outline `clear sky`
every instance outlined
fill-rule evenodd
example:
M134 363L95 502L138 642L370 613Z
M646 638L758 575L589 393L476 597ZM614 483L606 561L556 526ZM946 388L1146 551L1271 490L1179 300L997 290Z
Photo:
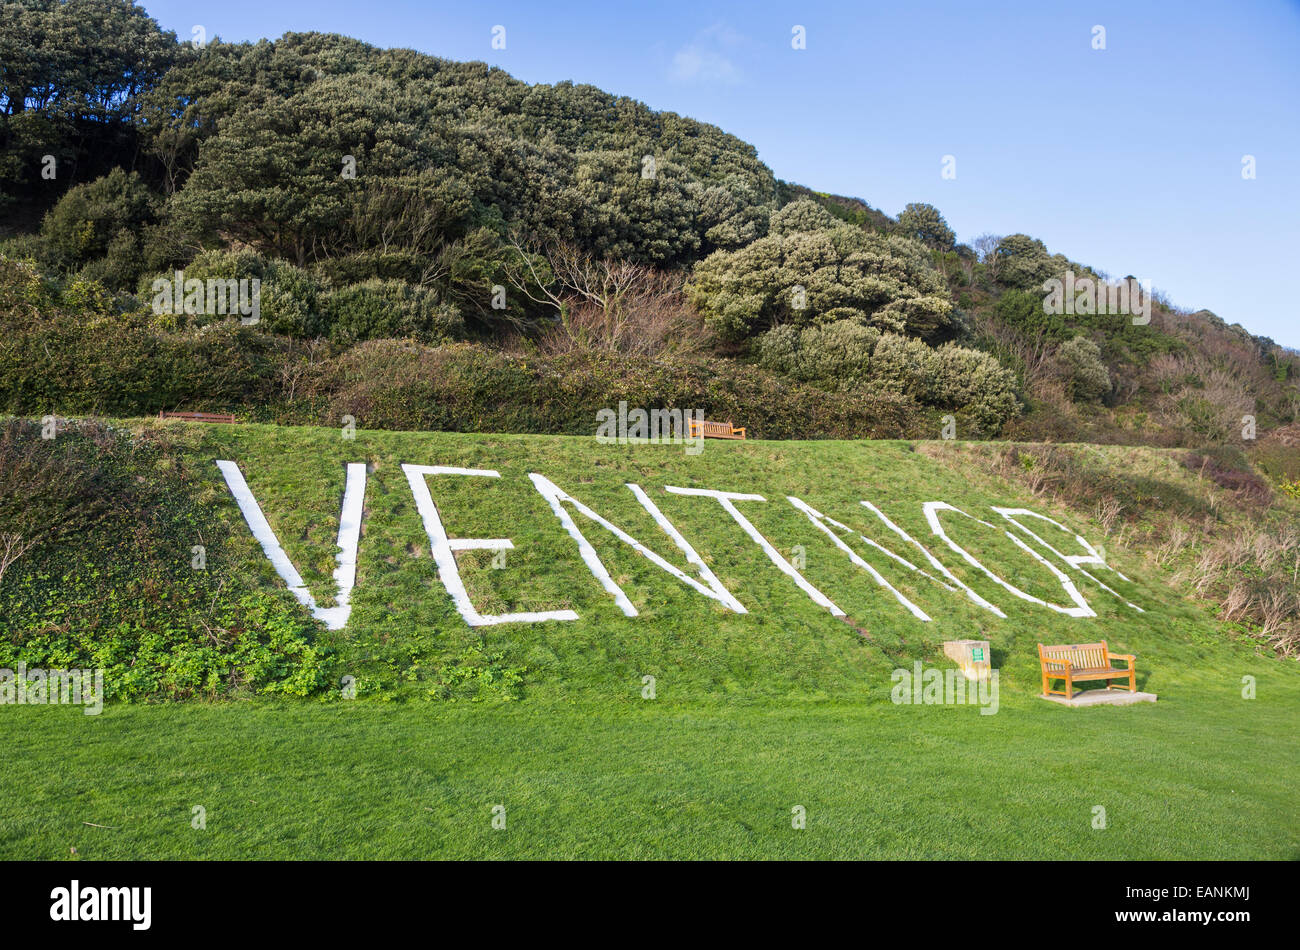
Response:
M529 82L580 81L718 126L753 144L777 177L825 191L855 196L895 216L909 200L937 205L962 241L984 232L1031 234L1055 251L1112 274L1148 279L1180 306L1207 309L1294 348L1300 342L1300 1L1246 0L1225 3L1049 0L1014 2L725 2L664 0L655 3L461 0L144 0L143 6L165 27L187 40L196 24L228 41L277 37L287 31L335 31L381 46L403 46L451 59L488 61ZM955 180L940 177L945 155L955 157ZM806 49L791 48L794 26L805 27ZM493 27L505 26L505 50L492 48ZM1254 156L1256 178L1243 179L1243 156ZM1093 49L1095 26L1105 27L1105 50Z

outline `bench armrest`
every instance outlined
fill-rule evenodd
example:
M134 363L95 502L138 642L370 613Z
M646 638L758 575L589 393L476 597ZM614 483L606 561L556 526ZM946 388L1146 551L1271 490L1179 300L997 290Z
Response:
M1128 661L1131 666L1135 664L1135 656L1131 654L1127 654L1109 653L1108 655L1110 659L1119 659Z
M1069 660L1051 658L1049 657L1042 657L1041 659L1043 664L1050 665L1062 666L1069 670L1070 664Z

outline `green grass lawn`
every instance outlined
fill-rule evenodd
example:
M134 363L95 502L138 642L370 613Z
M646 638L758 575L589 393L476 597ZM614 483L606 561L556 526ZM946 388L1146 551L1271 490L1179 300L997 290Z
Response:
M784 857L969 858L1294 858L1300 856L1299 679L1295 663L1261 655L1120 542L1110 544L1107 559L1131 580L1096 572L1120 597L1072 573L1096 618L1074 618L1016 599L929 534L920 503L940 499L991 522L990 505L1025 506L1055 518L1095 543L1109 540L1089 517L1025 496L1024 489L896 442L712 443L697 457L671 446L597 445L593 439L362 431L350 442L334 430L245 426L180 428L198 492L230 526L229 570L283 590L232 502L212 460L234 459L315 598L328 605L345 461L367 461L370 471L352 619L344 631L319 635L333 650L333 674L355 677L358 697L109 705L98 718L61 708L0 707L0 856L83 858ZM577 547L526 477L537 471L678 566L685 560L623 484L639 483L750 613L737 615L690 589L579 515L575 520L640 614L624 617L578 556ZM514 539L503 569L483 550L458 556L468 592L481 612L575 609L579 621L468 628L434 572L428 543L400 463L498 469L501 479L429 476L431 492L451 537ZM1035 643L1101 640L1138 656L1139 687L1160 694L1157 705L1067 710L1040 700ZM970 706L893 705L891 671L917 662L944 667L943 640L988 638L1000 676L1000 711L987 716ZM934 619L919 622L784 499L790 494L916 562L921 558L858 503L869 499L1007 617L1003 619L891 562L850 535L844 540ZM996 531L951 513L943 519L952 537L1013 585L1054 604L1067 602L1057 578ZM738 503L761 533L849 615L842 621L812 602L711 499L667 494L663 485L761 493L767 501ZM1131 466L1144 491L1194 492L1193 476L1151 450L1133 450ZM207 829L191 828L193 806L206 808ZM493 805L505 805L506 829L492 828ZM1257 678L1257 698L1241 697L1245 675ZM806 808L807 828L791 828L793 807ZM656 699L641 698L645 675L656 677ZM1105 808L1107 828L1093 829L1095 806ZM1058 531L1058 549L1078 552Z
M1250 702L1231 687L1188 689L1153 706L1071 710L1028 698L1005 699L998 715L980 716L975 708L814 703L689 705L660 699L620 708L525 703L491 706L340 704L331 706L247 704L116 707L97 718L57 709L9 710L4 718L4 767L0 774L0 852L7 858L147 858L475 858L483 857L684 858L1295 858L1300 856L1294 685L1269 678ZM492 806L505 805L506 829L492 829ZM190 827L196 804L206 809L206 831ZM792 829L792 807L806 808L807 828ZM1105 807L1107 828L1092 828L1097 805Z

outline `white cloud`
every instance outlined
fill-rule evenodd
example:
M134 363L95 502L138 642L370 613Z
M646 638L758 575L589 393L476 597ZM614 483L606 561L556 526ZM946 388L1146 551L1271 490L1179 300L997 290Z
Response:
M722 24L716 24L697 34L674 54L669 70L669 78L678 82L720 83L730 85L740 82L743 75L731 56L746 42L744 37Z

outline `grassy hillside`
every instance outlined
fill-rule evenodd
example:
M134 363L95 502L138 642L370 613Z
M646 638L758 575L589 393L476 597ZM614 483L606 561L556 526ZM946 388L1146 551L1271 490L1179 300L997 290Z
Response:
M698 456L679 445L601 445L595 439L359 431L350 441L339 430L262 426L164 427L183 477L170 491L187 491L213 521L193 529L209 551L205 572L192 571L183 528L167 539L185 572L229 576L235 590L275 591L287 612L299 611L241 518L214 461L235 460L304 581L323 607L332 605L338 518L346 463L364 461L369 472L351 620L342 634L324 634L338 672L356 677L360 694L453 696L478 692L479 682L461 668L492 668L514 683L506 695L636 697L627 685L650 673L693 700L726 695L880 697L889 689L888 671L914 659L934 659L944 639L990 638L1010 689L1036 688L1035 642L1108 637L1118 648L1141 653L1149 688L1192 675L1198 651L1225 638L1211 622L1121 543L1107 553L1129 582L1102 568L1095 573L1118 597L1076 571L1072 575L1097 618L1077 619L1015 598L931 536L921 503L943 500L978 518L1001 521L989 507L1027 505L1104 545L1105 531L1067 509L992 474L977 476L961 445L898 442L708 443ZM694 591L584 517L577 522L640 615L625 616L582 561L576 545L528 479L536 471L675 564L685 560L625 485L640 484L749 613L737 614ZM496 470L500 479L429 476L430 489L451 537L513 538L515 548L499 559L490 551L466 551L457 556L470 598L484 614L573 609L579 621L469 628L438 581L426 534L401 465L405 463ZM972 590L1007 613L1005 619L875 552L851 534L845 540L933 620L920 622L785 499L791 495L936 573L859 503L867 499L933 552ZM1046 602L1070 604L1053 574L987 525L948 513L943 522L951 537L1011 583ZM757 493L768 501L739 504L755 527L847 615L839 620L798 588L712 499L667 494L665 485ZM1197 475L1154 450L1125 450L1132 483L1175 499L1196 491ZM36 558L10 568L20 589L42 563ZM1082 550L1054 528L1067 552Z
M1200 583L1201 603L1191 602L1182 559L1197 554L1192 529L1207 543L1253 525L1261 535L1246 546L1261 549L1272 530L1285 567L1295 502L1246 474L1169 450L928 442L706 442L698 455L683 445L605 444L590 438L403 433L247 425L210 427L143 421L105 429L75 455L76 430L46 442L30 430L9 440L34 452L71 453L84 469L114 445L107 432L131 447L110 487L121 519L149 526L163 496L177 514L139 550L121 545L121 522L109 518L84 525L86 545L56 536L12 564L5 578L14 660L43 661L37 645L56 619L90 631L150 626L151 615L136 614L128 596L108 610L85 581L85 571L54 572L70 549L94 552L95 574L115 579L144 555L176 568L157 585L211 584L212 613L190 616L190 625L219 629L227 602L251 594L272 598L261 609L297 619L295 641L315 637L333 672L355 676L361 694L446 697L477 693L482 684L463 669L496 668L511 687L488 683L505 696L621 695L644 674L663 677L692 699L730 695L869 698L888 691L887 672L907 661L936 658L945 639L989 638L1009 689L1036 691L1035 643L1107 637L1117 648L1142 654L1150 688L1196 676L1199 651L1262 648L1277 630L1218 623L1211 616L1213 584ZM321 606L333 606L336 539L346 463L365 462L368 474L352 613L345 631L325 632L289 595L242 518L215 462L235 460L285 550ZM627 617L582 560L577 545L528 478L536 472L694 577L682 554L625 485L639 484L748 612L742 615L691 589L583 515L575 521L639 614ZM1074 532L1101 546L1111 566L1087 575L1060 563L1097 617L1073 617L1015 597L932 535L921 506L928 501L945 501L973 517L942 514L948 536L1012 585L1045 602L1071 606L1057 576L1010 541L991 506L1027 507L1068 527L1069 535L1039 520L1038 532L1064 554L1081 553ZM498 479L433 474L425 479L450 537L514 539L509 552L462 551L457 559L469 597L482 614L573 609L576 621L469 628L440 582L402 463L498 471ZM737 503L754 527L846 615L839 619L799 588L713 499L668 493L668 486L760 494L766 500ZM920 553L859 503L870 502L942 561L965 586L1006 613L1005 618L888 558L859 535L880 543L937 576ZM921 622L786 499L792 495L853 530L836 534L932 619ZM34 479L11 489L37 507L45 488L68 493L68 478L57 470L51 487ZM207 564L195 571L189 556L193 545L204 544ZM1168 533L1181 523L1184 540L1171 552ZM58 619L41 613L59 601Z
M1153 530L1170 512L1211 507L1226 529L1251 511L1256 524L1292 516L1286 498L1256 508L1166 451L1077 447L1077 464L1114 499L1143 501L1136 511L1086 513L1052 497L1066 469L1059 461L1029 485L998 457L1003 445L899 442L709 443L697 457L677 446L601 445L591 439L360 431L349 441L337 430L134 423L137 443L164 437L195 503L223 532L206 569L227 590L262 593L298 623L321 667L315 699L149 705L111 701L98 718L67 708L8 707L0 731L11 754L0 768L0 853L22 857L333 857L534 856L1293 857L1300 852L1297 795L1283 765L1300 753L1292 726L1300 684L1294 661L1276 658L1249 624L1223 624L1190 590L1175 557L1157 558ZM1131 582L1099 568L1095 575L1143 613L1073 573L1096 618L1073 618L1015 599L931 536L920 507L937 499L989 520L989 505L1031 507L1089 538ZM334 634L310 620L274 574L218 475L215 459L234 460L317 601L329 605L345 462L366 461L369 471L351 620ZM526 476L536 471L677 566L685 560L623 484L639 483L749 613L734 614L669 576L579 514L574 519L640 615L625 617L580 559L576 545ZM578 621L469 628L439 581L401 463L496 469L500 479L427 476L450 537L514 539L501 568L488 551L464 551L458 559L469 595L481 612L575 609ZM1035 643L1102 639L1138 657L1139 687L1160 694L1157 705L1070 711L1040 700ZM919 661L944 667L942 640L988 638L1000 676L999 711L890 703L891 672ZM919 622L784 499L790 494L907 557L921 558L858 503L869 499L1007 617L918 577L848 535L847 542L934 620ZM994 530L948 513L942 519L952 538L1009 582L1046 601L1068 603L1056 578ZM812 602L711 499L668 494L663 485L758 493L768 500L736 503L757 529L848 615L840 620ZM10 619L6 650L36 666L34 630ZM66 767L33 775L26 754L56 746L69 749ZM106 600L71 621L92 628L124 620ZM132 553L96 536L88 539L106 571ZM191 632L195 640L257 637L244 626ZM252 696L257 688L227 681L197 694ZM41 563L36 551L3 581L20 585ZM506 805L507 829L492 829L493 804ZM808 810L808 829L791 829L793 806ZM1091 830L1095 805L1107 809L1108 829ZM336 683L353 676L358 697L344 700ZM207 830L191 828L193 806L206 809ZM1255 677L1256 698L1243 699L1243 676ZM644 676L655 676L655 699L643 698ZM1022 445L1020 459L1046 450Z
M955 480L950 469L907 443L709 444L698 457L687 456L681 446L600 445L589 439L363 433L346 442L337 431L249 427L205 431L195 454L236 459L310 590L332 591L333 546L346 462L364 460L371 467L353 613L341 664L356 667L361 688L437 687L449 668L499 653L502 669L525 669L523 690L554 697L583 691L634 702L641 675L655 674L683 695L698 698L740 690L759 695L883 696L888 671L913 658L933 658L944 639L990 638L1012 687L1035 687L1035 642L1107 636L1121 649L1169 656L1169 664L1148 663L1149 687L1158 691L1163 676L1181 676L1213 633L1179 595L1158 583L1126 584L1107 574L1106 583L1146 610L1139 614L1081 577L1081 590L1100 616L1082 621L1018 601L942 548L936 552L971 588L1006 611L1006 621L878 556L871 558L891 582L935 619L923 624L908 613L784 499L791 494L895 549L903 547L858 504L870 499L914 538L929 538L920 503L940 499L987 519L990 505L1016 504L1023 499L1010 485ZM674 563L682 560L624 484L640 483L750 613L738 615L695 593L583 518L580 526L641 615L626 618L592 576L566 533L526 476L537 471ZM459 556L468 591L483 613L574 609L578 622L468 629L434 577L428 542L400 467L403 462L497 470L501 480L431 476L432 491L451 536L514 538L503 569L493 569L491 552L467 552ZM712 500L668 495L663 485L758 493L769 501L741 506L758 530L789 558L798 544L805 548L805 575L845 611L851 624L835 618L799 590ZM1058 603L1064 598L1055 579L996 532L956 518L950 534L1030 594ZM245 528L244 557L265 576L270 570ZM230 508L214 465L203 488ZM1116 567L1132 578L1141 566L1116 551ZM1050 506L1043 513L1074 523L1071 513Z

